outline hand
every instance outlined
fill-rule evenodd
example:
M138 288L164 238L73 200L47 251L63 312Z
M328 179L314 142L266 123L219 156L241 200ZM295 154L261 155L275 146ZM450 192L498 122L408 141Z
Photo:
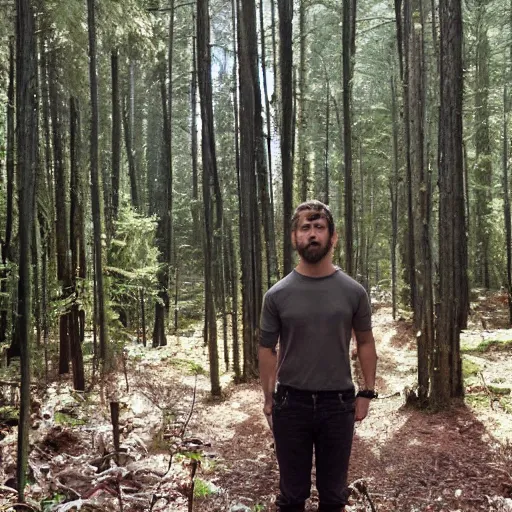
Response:
M359 397L357 399L356 397L355 408L356 406L355 415L355 421L361 421L366 418L366 417L368 413L370 402L371 400L367 398Z
M263 409L263 412L270 428L272 431L273 426L272 421L272 410L273 406L272 401L265 401Z

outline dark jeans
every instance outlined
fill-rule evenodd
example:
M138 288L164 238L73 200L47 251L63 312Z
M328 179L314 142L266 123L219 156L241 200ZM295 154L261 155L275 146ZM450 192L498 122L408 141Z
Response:
M313 448L315 452L316 466L316 482L319 495L319 512L341 512L348 499L347 475L354 430L355 399L353 390L342 392L333 391L313 392L298 390L280 385L275 395L272 414L276 453L280 471L280 493L276 502L281 512L304 512L305 502L310 495Z

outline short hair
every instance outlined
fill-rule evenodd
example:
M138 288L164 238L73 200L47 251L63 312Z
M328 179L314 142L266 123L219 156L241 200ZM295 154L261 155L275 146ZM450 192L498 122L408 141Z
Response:
M308 220L315 220L318 218L324 218L327 220L330 237L335 233L335 225L331 211L327 205L317 200L311 200L302 203L297 206L293 215L291 224L292 232L297 230L300 214L304 211L309 211L314 212Z

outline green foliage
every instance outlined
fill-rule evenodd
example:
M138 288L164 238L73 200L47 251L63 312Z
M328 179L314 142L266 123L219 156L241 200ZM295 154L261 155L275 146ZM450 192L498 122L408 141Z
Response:
M213 483L197 478L194 482L194 498L205 498L212 495L217 494L219 490Z
M493 340L491 339L480 342L476 347L464 347L460 350L465 353L486 353L495 350L504 351L508 351L512 350L512 340Z
M85 420L77 418L65 413L61 412L55 412L54 416L54 420L56 424L73 427L87 424Z
M108 283L112 312L109 317L109 323L116 333L118 338L125 338L127 334L119 321L121 317L130 327L136 327L140 314L140 295L143 291L147 312L157 299L158 250L155 245L156 218L142 216L127 206L122 206L119 211L118 220L115 224L115 236L111 242L108 254L108 265L105 269L108 276Z
M43 499L40 503L42 512L50 512L54 509L55 505L59 505L65 501L67 497L65 494L56 493L51 496Z
M480 366L475 363L467 358L463 358L462 365L463 376L465 380L469 378L470 377L478 375L478 374L481 370Z

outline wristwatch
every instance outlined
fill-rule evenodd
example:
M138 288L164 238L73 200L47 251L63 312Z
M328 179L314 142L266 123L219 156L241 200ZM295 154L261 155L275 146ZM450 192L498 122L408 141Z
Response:
M359 390L356 395L356 397L360 397L368 399L374 399L378 398L378 393L373 390L365 389L361 390Z

